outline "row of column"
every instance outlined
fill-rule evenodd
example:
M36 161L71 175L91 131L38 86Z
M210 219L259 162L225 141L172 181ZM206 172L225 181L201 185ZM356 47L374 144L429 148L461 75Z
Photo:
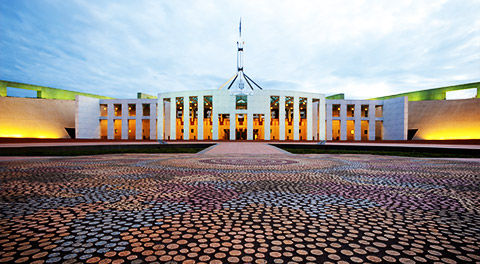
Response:
M354 140L359 141L361 140L361 121L369 121L369 127L368 140L375 140L375 120L383 120L383 118L375 118L375 101L371 101L363 103L360 102L352 104L345 101L341 101L340 103L327 103L326 108L326 124L326 140L332 140L332 120L340 120L340 140L344 141L347 140L347 120L351 120L355 121L354 134ZM332 110L332 105L340 104L340 117L333 117ZM361 105L368 105L369 109L369 113L368 117L361 117ZM354 105L354 117L347 117L347 105Z
M145 103L135 103L136 107L136 116L128 116L128 105L133 103L121 103L107 102L107 121L108 119L107 128L108 132L107 137L109 139L114 139L115 131L114 124L114 120L122 120L121 135L121 139L128 139L128 120L136 120L135 135L136 140L142 140L142 119L150 119L150 139L156 139L156 122L157 118L156 107L156 103L150 103L150 116L143 116L142 105ZM122 116L115 116L114 113L115 112L114 105L117 104L122 104Z
M236 136L236 114L242 114L247 116L247 140L253 140L253 114L264 114L264 139L270 140L270 121L271 117L270 104L270 96L261 104L265 105L263 113L261 111L255 112L248 110L235 110L235 103L231 106L229 113L219 112L216 109L212 99L212 140L218 140L219 114L230 114L230 140L235 140ZM183 119L184 127L183 140L189 140L190 118L190 97L185 95L183 102ZM279 140L285 140L285 127L286 123L285 116L285 96L279 96ZM197 102L197 109L199 120L198 119L197 136L198 140L204 140L203 127L204 105L204 96L199 95ZM176 97L170 97L170 139L176 139ZM299 103L299 97L294 96L293 122L294 136L293 140L299 140L299 124L300 120ZM312 128L313 122L313 105L311 97L307 97L307 140L312 140L313 132ZM159 138L164 138L164 100L169 98L160 98L158 102L162 105L158 108L158 130ZM251 107L248 105L247 109ZM322 124L320 126L324 128Z

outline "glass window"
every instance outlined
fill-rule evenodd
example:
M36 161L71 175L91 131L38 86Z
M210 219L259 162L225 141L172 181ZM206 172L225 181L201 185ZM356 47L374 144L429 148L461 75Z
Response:
M115 104L114 107L114 111L115 109L114 114L116 116L122 116L122 105L120 104Z
M383 117L383 105L376 105L375 108L375 117Z
M341 109L339 104L333 104L332 107L332 117L340 117L340 109Z
M237 95L236 98L236 109L239 110L246 110L247 108L247 96L243 95Z
M362 105L361 108L361 117L368 117L369 107L368 105Z
M106 104L101 104L100 107L100 116L104 117L108 116L108 105Z
M354 112L355 108L354 110L354 105L347 105L347 117L354 117Z
M150 104L143 104L142 106L143 112L143 116L150 116Z
M136 114L136 104L128 104L129 116L135 116Z

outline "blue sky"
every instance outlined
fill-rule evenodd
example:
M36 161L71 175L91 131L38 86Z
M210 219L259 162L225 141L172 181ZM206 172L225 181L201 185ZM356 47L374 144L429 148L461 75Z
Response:
M122 98L135 98L137 92L152 94L170 91L216 89L236 73L236 44L239 18L242 17L242 36L245 43L245 72L265 89L294 90L330 94L345 93L347 98L365 98L437 87L480 81L480 0L428 1L354 1L350 0L320 1L297 0L293 1L149 1L1 0L0 5L0 79L34 84Z

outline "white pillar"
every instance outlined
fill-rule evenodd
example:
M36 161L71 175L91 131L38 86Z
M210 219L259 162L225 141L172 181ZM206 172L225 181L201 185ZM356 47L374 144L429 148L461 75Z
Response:
M249 110L247 114L245 114L245 115L247 119L247 140L253 140L253 113Z
M347 106L346 102L342 100L341 103L340 118L341 122L340 127L340 140L344 140L343 141L347 140L347 117L346 110Z
M171 101L170 105L171 109L170 114L170 139L172 140L176 140L176 114L177 116L176 109L177 106L176 97L171 97Z
M166 139L164 137L164 124L165 120L164 105L164 98L162 97L158 97L157 102L157 107L158 109L157 114L157 119L158 128L157 126L158 139L162 140ZM151 135L152 133L151 129L152 125L152 122L155 123L155 120L151 119L149 115L147 119L150 119L150 129L149 133L150 135L150 139L153 139ZM150 114L156 110L157 110L157 109L152 109L152 104L150 104ZM142 117L143 115L143 107L142 109Z
M332 101L328 100L326 106L326 140L332 140L333 138L332 131L333 133L332 120L333 113L332 111L333 103L329 103Z
M150 139L156 139L158 138L163 139L164 114L163 111L164 111L163 104L163 98L157 106L158 100L157 103L150 103L150 118L149 116L150 122ZM159 115L161 118L162 122L158 121L157 122ZM161 116L160 114L156 114L161 112ZM158 106L158 110L157 112L157 108ZM161 130L159 129L161 126Z
M306 118L307 120L307 140L312 140L313 120L313 110L312 97L307 97L307 104L306 108L307 114ZM316 128L316 123L315 126ZM316 132L316 129L315 130Z
M189 140L189 136L190 130L189 126L190 124L189 120L190 112L190 100L188 96L185 96L183 102L184 102L183 111L183 119L184 123L183 130L183 139L185 140Z
M114 139L114 111L115 111L113 103L108 103L107 106L107 115L108 119L107 124L107 139Z
M128 108L128 104L124 103L122 103L122 128L121 139L123 139L121 140L128 139L128 112L129 112Z
M280 95L279 98L279 139L281 140L285 140L285 97L284 95Z
M270 96L266 96L265 98L267 99L265 105L266 105L265 109L264 122L264 140L270 140L270 123L271 117L270 100Z
M319 102L319 140L325 140L326 138L325 132L326 130L325 126L326 126L325 122L326 118L326 112L325 101L326 103L325 97L326 96L322 95ZM330 127L330 134L332 131L332 129ZM331 119L330 121L330 125L331 127ZM331 118L331 113L330 114L330 120ZM331 112L331 107L330 106L330 110Z
M300 118L299 113L299 98L298 96L294 96L294 101L293 106L294 104L293 115L293 122L294 140L299 140L299 122Z
M236 138L235 139L236 133L235 135L236 123L236 115L234 111L233 111L231 112L230 113L230 140L235 140Z
M361 103L355 103L354 108L354 123L355 121L354 130L354 140L356 141L360 141L361 139L362 134L361 127Z
M140 103L137 102L135 105L136 109L135 120L136 120L135 125L135 139L138 140L142 140L142 123L143 109L143 105L140 100Z
M204 96L198 96L197 99L198 113L197 124L197 139L199 140L203 140L204 138Z
M369 140L375 140L375 132L376 128L375 119L375 102L373 101L374 102L369 102L369 123Z

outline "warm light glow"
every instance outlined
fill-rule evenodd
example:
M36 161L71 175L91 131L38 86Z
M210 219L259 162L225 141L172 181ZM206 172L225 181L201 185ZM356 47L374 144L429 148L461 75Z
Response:
M429 140L440 140L463 139L480 139L480 127L455 127L457 128L442 129L438 129L424 133L422 135L422 139Z
M0 127L0 137L5 138L63 138L65 135L58 133L60 132L54 131L48 131L42 130L42 131L18 128Z

